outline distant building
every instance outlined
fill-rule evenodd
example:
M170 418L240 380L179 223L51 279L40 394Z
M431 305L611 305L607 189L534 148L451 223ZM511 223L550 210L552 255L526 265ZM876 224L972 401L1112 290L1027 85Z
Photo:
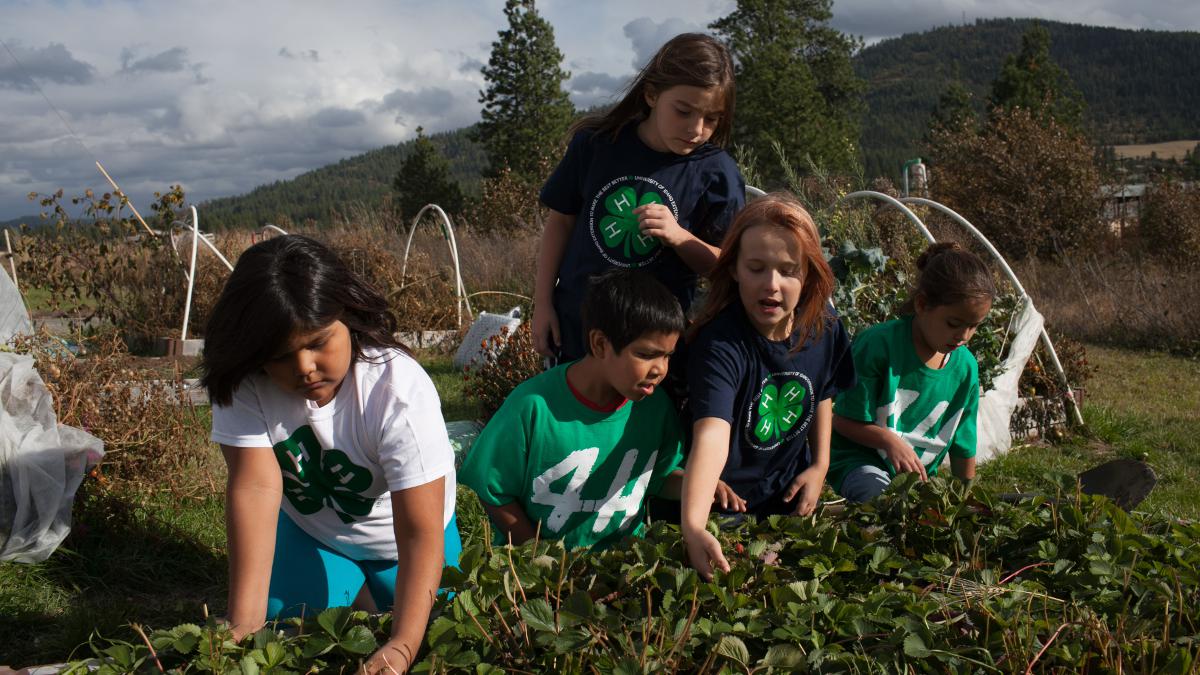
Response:
M1102 217L1112 233L1120 237L1125 235L1126 228L1137 223L1142 201L1146 191L1146 183L1124 185L1108 185L1101 188L1103 202Z

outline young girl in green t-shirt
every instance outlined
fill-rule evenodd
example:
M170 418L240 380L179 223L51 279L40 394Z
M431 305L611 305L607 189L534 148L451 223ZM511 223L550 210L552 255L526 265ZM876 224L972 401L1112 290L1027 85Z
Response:
M917 260L920 276L911 298L901 312L903 317L870 327L855 338L852 349L858 383L835 398L829 482L838 493L854 502L866 502L881 493L898 473L915 472L924 480L935 473L948 454L953 475L966 481L975 475L976 419L980 394L977 361L965 345L989 312L996 292L990 271L979 257L955 243L939 243L931 245Z

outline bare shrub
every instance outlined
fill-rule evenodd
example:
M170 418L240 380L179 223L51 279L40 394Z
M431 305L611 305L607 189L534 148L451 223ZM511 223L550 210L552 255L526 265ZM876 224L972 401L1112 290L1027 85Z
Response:
M1050 120L1041 120L1020 108L1009 111L995 111L981 133L969 127L935 130L931 138L931 156L936 169L935 198L956 210L978 227L1004 254L1018 258L1033 255L1052 258L1083 245L1093 243L1100 229L1100 179L1091 147L1082 135Z
M463 218L473 230L483 233L519 236L540 230L547 210L541 205L538 195L540 185L529 183L506 167L500 171L496 177L483 179L481 190L481 196L464 211ZM548 161L543 160L536 175L547 176L553 168Z
M1151 184L1144 195L1136 231L1144 250L1148 253L1176 263L1200 264L1200 188L1195 186L1187 187L1164 177Z
M1187 268L1118 251L1110 253L1069 256L1058 262L1027 260L1017 264L1016 270L1026 288L1047 320L1063 332L1080 340L1133 348L1150 348L1195 355L1200 353L1200 316L1194 309L1200 293L1200 268Z
M23 282L49 292L51 308L71 310L85 320L95 319L118 328L135 343L153 337L177 334L182 324L187 292L187 275L190 262L190 236L181 235L172 244L171 223L179 217L176 207L182 203L183 193L176 187L153 205L160 234L152 235L131 219L121 215L123 204L110 193L97 197L90 191L70 201L81 206L83 219L71 217L61 204L62 192L43 197L40 204L52 215L53 225L40 231L24 231L17 236L14 246ZM199 333L229 270L205 249L198 252L196 278L188 335Z
M183 373L176 367L166 372L139 366L128 352L120 335L108 330L86 340L76 336L82 346L77 357L61 340L45 333L19 339L14 349L32 356L53 401L58 422L85 430L104 441L106 456L98 472L108 479L145 487L164 487L186 494L215 492L214 485L219 481L221 461L208 441L208 418L182 395Z
M478 401L485 421L489 420L516 386L543 371L541 356L534 350L530 322L524 322L511 334L506 330L482 343L484 359L482 364L465 371L465 395Z

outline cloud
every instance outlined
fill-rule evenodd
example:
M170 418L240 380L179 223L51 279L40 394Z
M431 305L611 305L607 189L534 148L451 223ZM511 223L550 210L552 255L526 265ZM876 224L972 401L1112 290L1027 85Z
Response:
M468 74L481 72L486 63L481 59L469 57L465 57L459 68L459 72Z
M286 47L281 47L278 53L278 55L286 59L293 60L302 60L316 63L320 61L319 52L315 49L302 50L298 52L293 52Z
M632 75L623 77L592 71L586 71L578 74L568 81L567 86L568 93L577 107L585 109L609 102L628 85Z
M363 112L344 108L330 107L319 111L311 117L311 121L318 127L331 128L337 128L362 125L366 122L366 117Z
M8 88L31 91L35 89L34 81L73 85L85 85L94 81L96 69L88 63L75 59L67 48L61 43L51 43L43 48L23 48L18 45L11 45L11 56L0 57L0 88Z
M401 113L407 113L418 117L439 115L445 112L453 105L455 100L453 95L449 90L438 87L429 87L414 91L399 89L384 96L379 110Z
M635 55L632 64L635 69L640 70L657 51L660 47L673 37L681 33L690 32L707 32L705 27L676 17L667 18L659 24L647 17L640 17L625 24L623 29L625 36L631 40Z
M135 59L136 49L127 47L123 49L121 54L122 72L128 73L149 72L179 72L189 68L188 51L185 47L174 47L149 57Z

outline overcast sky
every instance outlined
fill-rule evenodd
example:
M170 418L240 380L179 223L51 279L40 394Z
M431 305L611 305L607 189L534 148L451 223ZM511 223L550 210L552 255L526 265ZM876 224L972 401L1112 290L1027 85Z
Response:
M26 193L108 188L92 162L100 160L141 210L147 210L151 193L179 182L193 201L236 193L414 136L417 125L434 132L458 128L479 120L480 71L498 31L504 27L503 0L371 0L340 2L181 0L162 2L103 0L36 2L0 0L0 191L0 220L38 212ZM538 10L552 23L571 78L567 87L579 107L607 100L651 53L674 33L703 28L733 8L734 0L541 0ZM835 0L833 25L869 41L983 17L1037 17L1097 25L1168 30L1200 30L1200 3L1195 0L999 0L903 0L883 4L866 0Z

